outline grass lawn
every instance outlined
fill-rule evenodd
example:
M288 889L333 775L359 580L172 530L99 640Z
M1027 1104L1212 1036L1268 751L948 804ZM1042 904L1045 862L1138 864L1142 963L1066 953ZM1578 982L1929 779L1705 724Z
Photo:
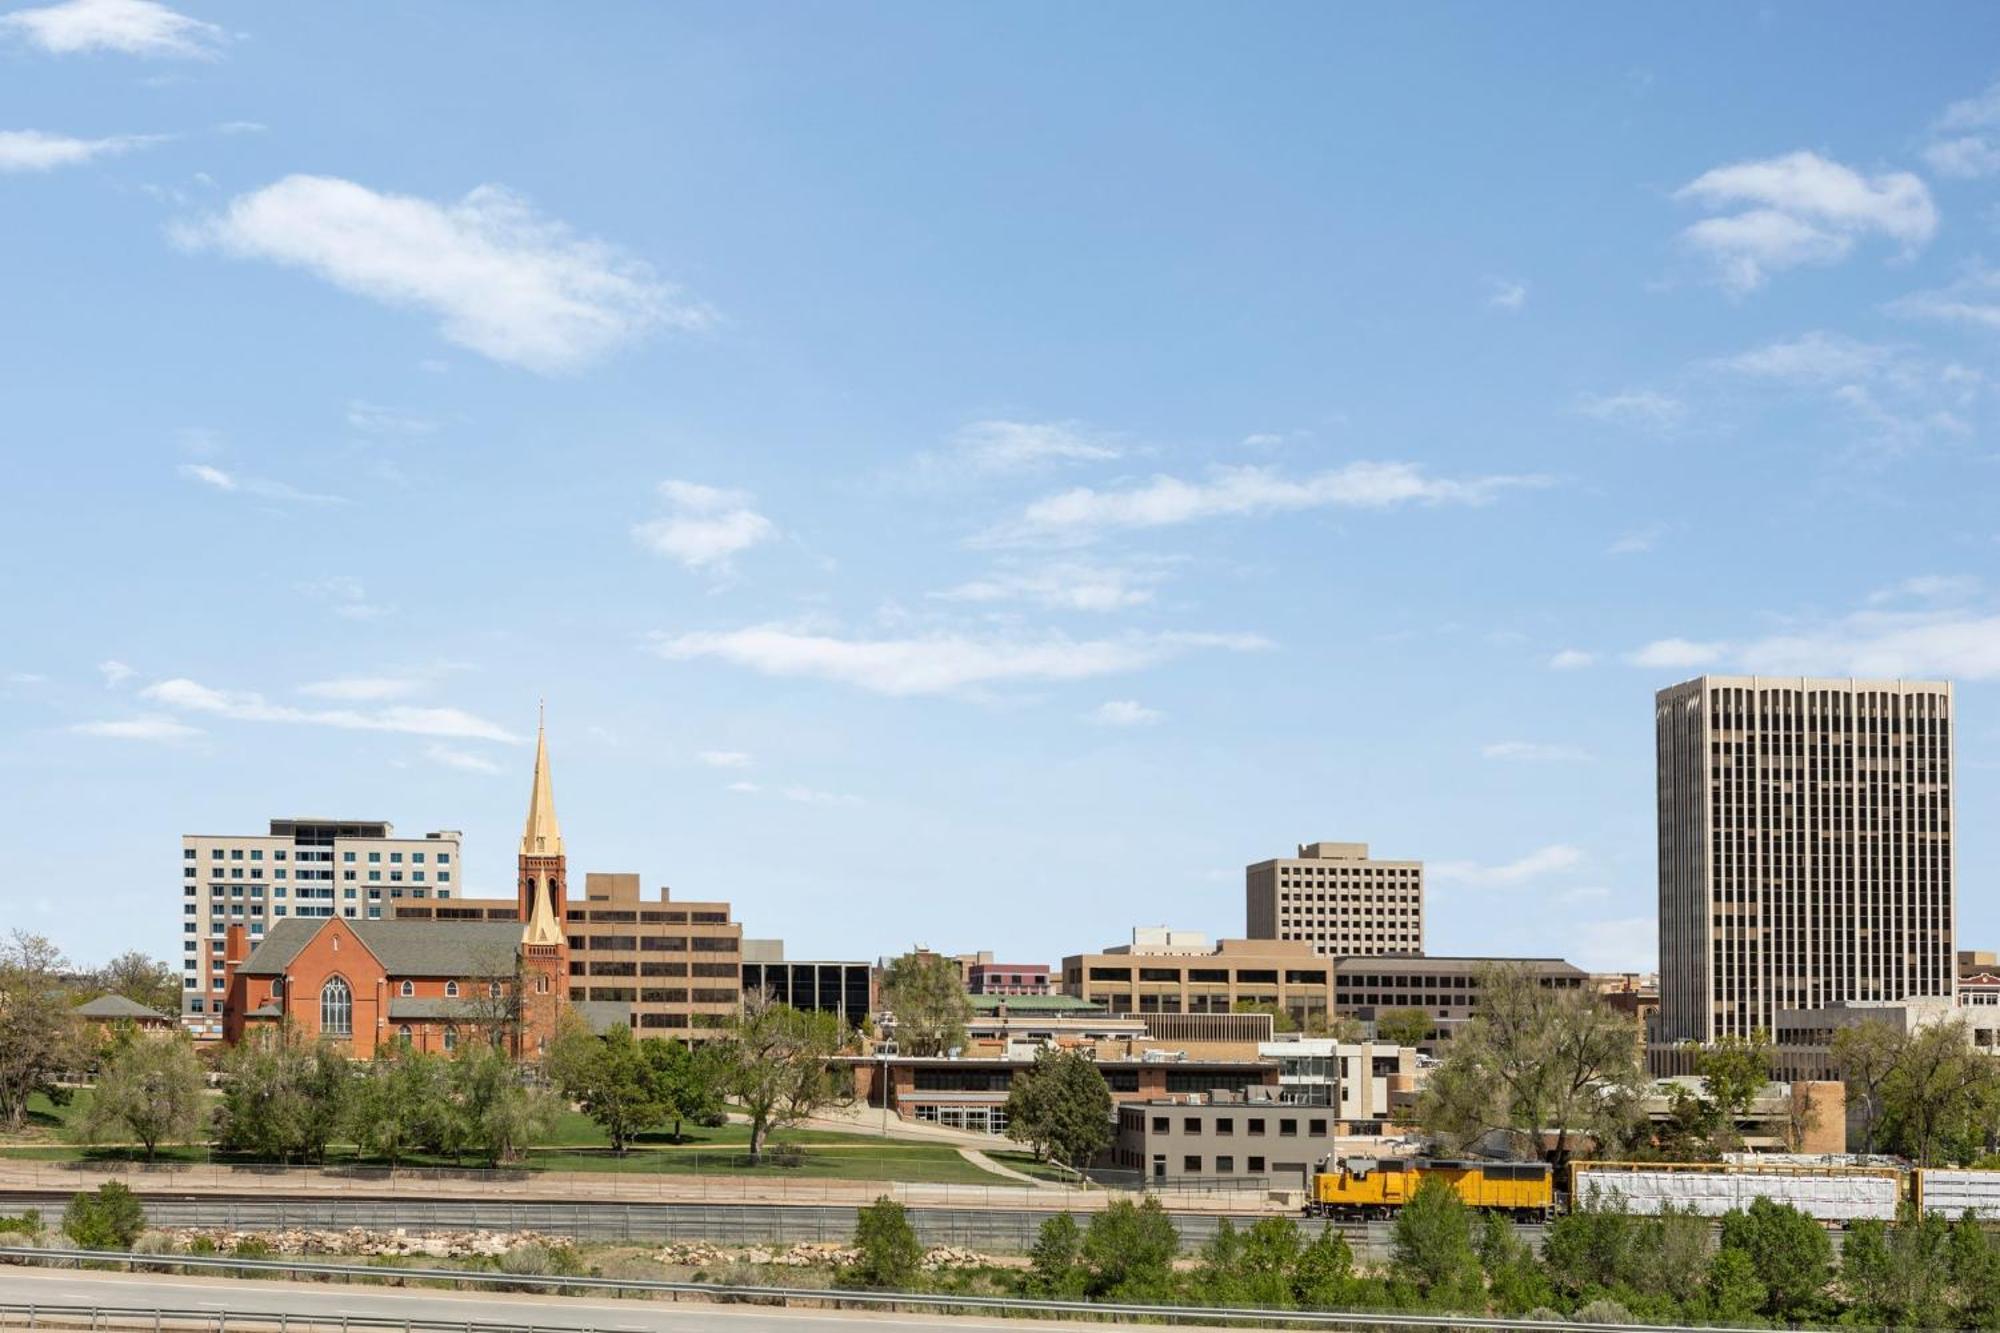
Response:
M1063 1183L1077 1183L1081 1177L1079 1173L1040 1160L1030 1152L986 1150L985 1155L997 1162L1022 1173L1039 1179Z

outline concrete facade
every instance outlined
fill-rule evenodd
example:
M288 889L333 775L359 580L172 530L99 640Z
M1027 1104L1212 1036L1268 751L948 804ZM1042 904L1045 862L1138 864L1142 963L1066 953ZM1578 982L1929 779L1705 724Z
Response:
M1245 1185L1294 1190L1305 1189L1314 1164L1334 1151L1339 1129L1330 1109L1279 1104L1261 1089L1247 1094L1198 1095L1190 1098L1131 1100L1120 1105L1112 1155L1115 1166L1142 1174L1149 1182L1240 1181Z
M1517 966L1525 968L1545 987L1584 990L1590 978L1582 969L1556 958L1414 957L1363 957L1329 959L1333 972L1334 999L1338 1012L1371 1023L1390 1010L1415 1008L1425 1010L1435 1020L1428 1044L1448 1039L1456 1029L1471 1019L1479 1005L1482 973L1490 966Z
M1371 860L1367 843L1322 842L1298 845L1297 856L1259 862L1246 867L1246 933L1251 939L1307 941L1316 953L1327 956L1423 953L1424 947L1424 898L1422 862Z
M1953 691L1947 682L1706 676L1661 690L1656 697L1660 982L1659 1043L1697 1042L1773 1029L1782 1010L1922 997L1951 999L1956 981L1953 849Z
M1331 965L1303 941L1222 940L1211 951L1144 953L1135 946L1070 956L1063 961L1063 991L1102 1004L1112 1013L1230 1013L1240 1004L1268 1005L1287 1011L1302 1028L1325 1018L1332 1008Z
M857 1101L880 1108L886 1094L889 1111L905 1119L994 1134L1006 1132L1005 1106L1015 1077L1034 1066L1032 1054L980 1058L855 1056L840 1061L853 1071ZM1260 1087L1276 1092L1277 1066L1257 1061L1189 1060L1107 1057L1101 1053L1096 1061L1115 1102L1243 1091Z

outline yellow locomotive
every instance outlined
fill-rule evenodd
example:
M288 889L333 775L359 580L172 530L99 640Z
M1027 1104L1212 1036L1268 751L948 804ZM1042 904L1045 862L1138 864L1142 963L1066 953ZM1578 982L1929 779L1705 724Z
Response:
M1416 1193L1426 1177L1435 1176L1449 1184L1467 1206L1527 1218L1544 1218L1554 1210L1552 1169L1545 1163L1509 1163L1476 1161L1353 1157L1338 1162L1324 1161L1314 1170L1305 1211L1308 1216L1364 1218L1393 1216Z

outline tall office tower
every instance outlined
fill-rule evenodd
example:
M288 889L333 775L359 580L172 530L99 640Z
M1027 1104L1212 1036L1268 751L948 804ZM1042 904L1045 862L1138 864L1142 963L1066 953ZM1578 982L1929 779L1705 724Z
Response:
M1756 677L1703 677L1659 691L1656 697L1661 1010L1655 1040L1710 1042L1723 1035L1775 1032L1778 1011L1841 1003L1953 996L1956 978L1952 840L1952 688L1948 683Z
M417 839L397 838L388 822L299 818L270 820L268 835L183 835L183 1013L194 1024L219 1028L223 996L224 939L228 925L243 924L253 946L272 922L290 917L382 918L393 914L385 906L404 898L452 898L458 885L461 833L441 830Z
M1246 934L1253 939L1306 940L1315 952L1324 956L1419 955L1423 952L1423 866L1419 861L1386 861L1370 859L1367 844L1318 842L1299 846L1297 857L1269 860L1246 867Z

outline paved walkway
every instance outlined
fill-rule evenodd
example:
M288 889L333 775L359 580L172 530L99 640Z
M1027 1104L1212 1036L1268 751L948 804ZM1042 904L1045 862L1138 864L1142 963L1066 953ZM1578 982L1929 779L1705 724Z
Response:
M982 1169L1039 1189L1061 1189L1061 1185L1031 1175L997 1161L978 1149L961 1146L959 1153L966 1161Z

